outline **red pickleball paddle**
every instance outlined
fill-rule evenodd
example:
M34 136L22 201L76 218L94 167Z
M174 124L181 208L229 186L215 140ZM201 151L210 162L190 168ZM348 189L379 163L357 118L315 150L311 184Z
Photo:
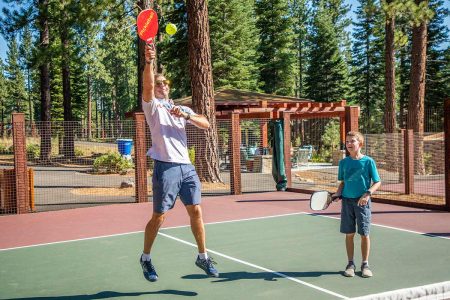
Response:
M156 13L153 9L145 9L140 12L137 18L137 24L138 36L143 40L148 43L153 43L153 40L156 35L158 31L158 17Z

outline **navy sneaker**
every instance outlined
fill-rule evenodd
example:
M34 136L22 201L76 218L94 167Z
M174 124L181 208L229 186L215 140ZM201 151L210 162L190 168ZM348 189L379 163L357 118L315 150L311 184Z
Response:
M141 256L140 261L140 263L142 267L144 278L151 282L154 282L158 280L158 276L153 265L152 266L151 260L147 261L143 261Z
M219 273L213 265L217 263L210 257L209 257L206 259L202 259L198 256L196 261L195 264L200 268L205 271L206 274L211 277L219 277Z

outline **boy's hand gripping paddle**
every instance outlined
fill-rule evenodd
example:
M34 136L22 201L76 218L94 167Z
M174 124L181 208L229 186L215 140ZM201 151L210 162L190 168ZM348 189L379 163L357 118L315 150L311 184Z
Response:
M145 9L140 12L137 18L137 24L138 36L148 44L153 44L155 37L158 31L158 17L156 13L153 9Z
M317 191L312 194L310 200L310 208L315 211L325 210L334 201L340 197L333 196L327 191Z

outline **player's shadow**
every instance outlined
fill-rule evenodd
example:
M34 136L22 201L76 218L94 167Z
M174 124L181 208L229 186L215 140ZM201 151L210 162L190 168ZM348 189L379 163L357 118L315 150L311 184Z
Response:
M188 296L192 297L198 295L197 292L166 289L166 290L155 291L149 292L124 292L126 293L111 291L103 291L96 294L77 295L65 296L26 297L22 298L11 298L8 300L21 299L46 299L79 300L104 299L111 298L132 297L136 296L147 295L159 295L157 294L165 295Z
M276 281L284 277L275 273L267 272L251 272L241 271L239 272L234 272L220 273L219 278L213 282L224 282L240 280L257 280ZM326 275L340 275L343 273L339 271L311 271L307 272L277 272L285 276L295 278L305 278L318 277ZM184 279L204 279L208 275L198 274L192 274L181 277Z

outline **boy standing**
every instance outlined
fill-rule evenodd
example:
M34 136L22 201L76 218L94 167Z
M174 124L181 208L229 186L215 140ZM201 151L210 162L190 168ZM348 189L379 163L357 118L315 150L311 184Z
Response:
M362 263L361 267L362 277L368 278L372 276L368 261L370 250L370 240L369 236L371 219L371 196L381 185L380 179L375 162L372 158L361 153L361 149L364 144L364 138L362 134L355 131L347 132L346 141L346 147L350 155L339 162L338 178L341 182L336 193L333 196L342 198L341 219L340 231L346 235L346 249L348 258L348 262L344 275L351 278L355 275L354 252L354 237L357 225L361 240Z

